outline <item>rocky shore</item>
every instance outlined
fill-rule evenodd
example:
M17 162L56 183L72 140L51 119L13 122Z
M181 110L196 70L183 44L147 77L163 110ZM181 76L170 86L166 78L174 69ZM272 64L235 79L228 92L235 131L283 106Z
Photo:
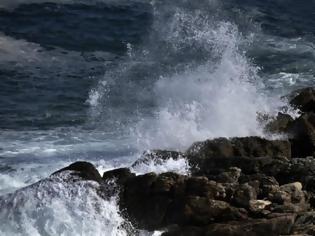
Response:
M96 181L99 185L98 193L105 198L119 193L119 205L122 215L138 229L152 230L164 230L163 236L238 236L315 235L315 100L315 90L311 87L296 92L292 97L290 104L301 112L299 116L294 118L287 114L281 112L275 117L269 118L266 127L266 132L283 135L281 140L269 140L259 137L220 138L194 143L187 151L182 153L173 151L157 150L144 154L133 166L152 161L158 164L170 159L186 158L191 168L189 176L172 173L136 175L127 168L117 169L106 172L101 175L92 164L85 162L77 162L52 174L55 176L70 171L71 175L67 181Z

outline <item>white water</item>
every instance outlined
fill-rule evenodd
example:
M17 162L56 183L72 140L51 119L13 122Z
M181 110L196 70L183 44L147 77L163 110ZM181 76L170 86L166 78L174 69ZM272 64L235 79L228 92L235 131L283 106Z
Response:
M122 236L127 235L126 230L120 227L125 220L119 215L115 196L108 201L101 198L96 192L97 184L90 182L85 182L67 183L62 181L63 176L57 176L37 183L24 189L19 190L13 194L6 195L0 198L0 204L1 208L0 215L0 235L40 236L41 235L89 235L93 236L104 235L113 235Z
M154 85L154 95L158 108L155 112L153 117L143 118L137 125L135 129L139 146L150 149L157 148L186 149L192 142L217 137L251 136L255 135L264 136L263 128L257 119L257 113L272 114L285 104L276 96L264 95L263 86L257 72L260 69L251 63L240 48L245 44L250 43L251 38L244 38L238 31L237 27L230 22L220 21L213 22L212 18L208 19L204 16L202 11L194 11L189 13L177 10L170 22L168 27L163 28L164 36L175 50L182 51L181 47L200 47L208 53L207 60L203 63L166 76L162 76Z

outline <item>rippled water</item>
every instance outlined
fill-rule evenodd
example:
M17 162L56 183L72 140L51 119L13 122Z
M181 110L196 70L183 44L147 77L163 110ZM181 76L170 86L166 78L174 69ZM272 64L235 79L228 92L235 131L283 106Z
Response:
M67 195L50 199L40 213L31 210L39 202L35 199L16 206L12 212L4 212L8 203L24 197L24 190L14 191L44 178L57 169L77 160L87 160L92 162L102 171L122 166L129 166L145 150L154 148L185 149L194 141L221 136L265 135L256 117L257 113L274 113L287 103L279 98L297 88L314 85L315 74L315 1L273 0L229 0L225 1L213 0L157 0L153 1L135 0L114 1L108 0L80 1L66 0L2 0L0 4L0 158L0 226L6 224L2 235L58 235L75 235L79 232L84 235L124 235L125 231L120 229L122 222L115 201L100 203L113 214L113 221L103 225L99 231L89 231L88 227L75 232L79 213L95 212L89 205L77 212L73 208L61 215L49 210L54 204L68 206ZM180 171L186 168L186 163L181 160L168 162L163 166L143 166L134 171L141 173L152 171L162 172L169 170ZM12 217L7 223L8 214L23 214L23 227L16 228L22 220ZM90 201L95 200L93 193L77 188ZM44 188L25 189L34 195L46 192ZM69 219L69 223L66 227L59 224L60 216ZM95 213L95 223L104 220L105 215ZM46 218L39 222L40 214L47 214ZM77 199L77 208L82 205Z

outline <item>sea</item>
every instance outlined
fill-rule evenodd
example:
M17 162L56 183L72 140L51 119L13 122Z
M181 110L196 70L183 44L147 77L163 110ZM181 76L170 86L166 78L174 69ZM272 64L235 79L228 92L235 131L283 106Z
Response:
M264 131L261 117L274 115L281 111L296 114L288 105L288 96L293 90L315 85L315 0L72 0L0 0L0 236L78 236L117 236L132 235L132 227L119 212L117 195L106 201L84 186L71 186L52 181L36 183L42 179L48 178L51 173L76 161L88 161L94 164L101 173L119 167L130 167L145 151L157 149L184 151L194 142L217 137L255 136L270 137ZM175 160L171 159L162 164L147 163L130 169L137 174L152 172L159 173L171 171L189 175L189 166L184 159ZM141 231L140 235L159 235L162 233Z

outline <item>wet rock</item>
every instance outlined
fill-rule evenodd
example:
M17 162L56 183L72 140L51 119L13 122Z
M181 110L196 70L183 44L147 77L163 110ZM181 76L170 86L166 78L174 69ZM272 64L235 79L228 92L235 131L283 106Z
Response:
M315 112L315 89L310 87L309 88L305 88L301 90L295 92L296 94L290 102L290 104L294 107L299 109L303 112Z
M241 157L225 158L217 157L198 159L198 157L193 161L200 164L192 166L191 170L192 174L197 176L200 175L206 176L212 180L219 180L218 177L222 172L226 172L230 167L236 167L242 170L243 175L248 175L257 174L262 172L262 170L267 169L271 166L275 166L277 160L267 157L255 158L245 157Z
M212 222L218 221L241 220L247 219L247 212L245 209L232 207L229 203L222 201L209 199L205 197L191 196L184 199L182 203L174 202L169 211L166 217L166 221L168 224L191 225L206 225Z
M315 153L315 114L313 113L306 113L301 116L292 123L289 129L289 132L292 137L291 141L292 147L292 156L295 157L302 157L313 156Z
M183 225L206 225L213 221L242 220L248 217L245 209L233 207L226 201L229 188L213 181L209 181L206 177L189 177L171 173L166 173L158 175L152 173L146 175L129 178L124 185L123 191L120 196L120 204L121 208L129 218L131 222L142 228L151 230L174 224Z
M215 223L205 227L178 227L167 232L162 235L165 236L245 236L273 236L286 235L290 234L295 218L295 214L286 214L284 215L280 215L277 217L269 219L264 219L243 221L222 223Z
M290 115L279 112L275 118L271 119L271 121L269 121L265 127L265 129L267 132L274 133L287 133L290 126L294 120Z
M126 214L131 222L135 225L141 228L152 230L162 227L164 221L165 215L172 200L172 194L174 194L172 186L175 182L175 178L176 179L182 178L175 174L168 178L166 174L158 176L153 173L143 175L132 178L125 182L124 186L124 190L120 196L120 207L122 211ZM162 181L163 178L166 181Z
M173 227L162 234L162 236L204 236L205 234L205 229L201 227L191 226L182 227L176 226L177 227Z
M216 180L217 176L231 167L236 167L241 169L244 174L252 174L259 173L264 166L269 165L271 166L276 159L280 159L280 160L291 157L291 146L288 141L276 140L272 141L256 137L249 137L245 138L238 138L228 139L222 138L195 143L186 153L187 157L192 168L192 175L204 175L211 179Z
M94 165L88 162L84 162L79 161L81 162L76 162L64 168L57 171L52 174L53 175L59 174L59 173L67 171L71 171L70 174L71 175L75 177L78 177L83 180L90 180L95 181L100 183L102 182L102 178L100 174L97 170Z
M208 227L205 234L207 236L242 236L246 235L247 236L265 236L267 235L272 236L276 236L289 234L294 223L295 215L291 214L292 215L285 215L271 219L267 219L253 220L245 222L231 222L228 224L213 224Z
M240 168L234 167L230 167L228 170L220 174L215 178L213 176L213 180L214 178L216 182L225 183L237 183L239 178L240 178L242 170Z
M222 200L226 198L226 187L225 187L221 184L214 181L210 181L205 177L191 177L186 180L186 185L185 194L189 196L200 196L207 197L211 199L213 199Z
M144 153L141 158L136 161L132 164L132 167L135 167L142 164L150 164L150 162L152 162L156 165L160 165L164 162L170 159L177 160L181 158L185 158L185 156L183 153L175 151L159 150L152 150Z
M131 172L129 168L118 168L120 169L109 170L111 171L104 172L103 177L102 177L104 181L115 180L119 185L123 185L129 178L135 177L135 174Z
M235 205L241 207L247 208L247 210L250 206L250 201L258 199L257 198L257 193L254 187L253 187L248 184L243 184L239 186L238 187L236 191L235 191L233 200Z
M282 157L291 158L291 147L289 142L285 140L269 140L258 137L244 137L242 138L231 138L233 139L220 138L212 140L208 140L201 142L194 143L187 151L186 154L190 156L201 158L224 157Z

